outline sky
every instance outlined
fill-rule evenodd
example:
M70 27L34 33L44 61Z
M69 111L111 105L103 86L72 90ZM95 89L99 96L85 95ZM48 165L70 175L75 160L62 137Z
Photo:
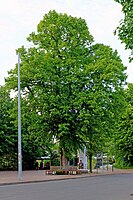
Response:
M80 17L86 20L90 32L94 38L96 43L102 43L111 46L113 50L117 50L119 55L120 55L124 65L127 66L127 76L128 74L127 82L133 82L133 68L132 64L128 62L128 58L130 51L124 49L125 45L121 43L117 36L114 36L113 32L118 25L120 21L123 17L121 10L121 5L117 3L113 0L0 0L0 85L4 85L4 77L8 76L7 72L11 69L13 69L18 59L16 54L16 50L23 45L28 48L31 45L25 40L31 32L35 31L38 24L45 14L51 10L55 10L60 13L66 13L74 17Z

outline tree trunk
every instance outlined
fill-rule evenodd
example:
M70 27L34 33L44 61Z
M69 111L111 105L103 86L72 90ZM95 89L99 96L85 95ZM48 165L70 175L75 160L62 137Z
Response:
M89 165L90 173L92 173L92 154L89 154Z
M64 168L66 168L67 164L67 158L65 156L65 151L63 147L61 150L61 166Z

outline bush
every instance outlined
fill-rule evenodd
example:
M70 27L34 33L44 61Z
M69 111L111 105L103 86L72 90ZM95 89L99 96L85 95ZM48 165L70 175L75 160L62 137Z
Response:
M56 175L66 175L68 173L64 170L57 170L56 173Z
M7 154L0 157L0 170L17 170L17 155L13 154L15 155L9 155Z

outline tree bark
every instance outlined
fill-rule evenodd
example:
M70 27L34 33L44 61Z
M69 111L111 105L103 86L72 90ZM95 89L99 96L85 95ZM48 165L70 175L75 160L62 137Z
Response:
M90 173L92 173L92 154L89 154L89 165Z
M65 156L65 151L63 147L61 150L61 166L64 168L66 168L67 164L67 158Z

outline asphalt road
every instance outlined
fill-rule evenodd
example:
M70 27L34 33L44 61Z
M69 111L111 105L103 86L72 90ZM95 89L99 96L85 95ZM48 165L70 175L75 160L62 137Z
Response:
M41 183L24 184L14 185L10 185L0 186L0 200L133 200L133 174L125 174L121 175L113 175L90 177L86 178L57 181L53 181Z

